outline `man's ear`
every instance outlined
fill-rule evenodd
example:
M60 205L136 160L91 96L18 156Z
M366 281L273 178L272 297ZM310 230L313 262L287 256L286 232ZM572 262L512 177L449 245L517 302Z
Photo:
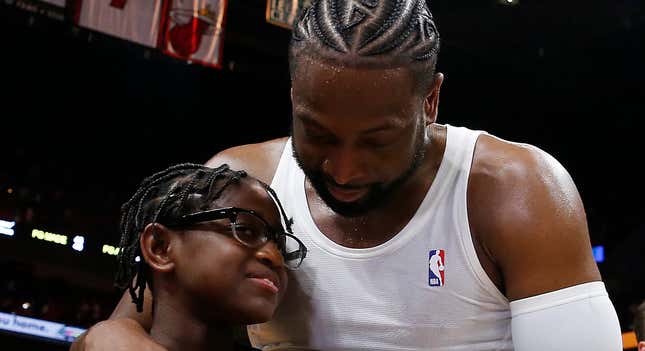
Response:
M175 236L170 229L159 223L149 223L144 229L140 237L140 246L142 255L147 264L153 271L164 272L169 272L173 270L175 265L173 257L174 242Z
M434 81L429 92L427 93L424 104L424 107L426 119L426 126L430 125L436 122L438 116L439 100L441 87L444 80L444 75L441 73L436 73L434 77Z

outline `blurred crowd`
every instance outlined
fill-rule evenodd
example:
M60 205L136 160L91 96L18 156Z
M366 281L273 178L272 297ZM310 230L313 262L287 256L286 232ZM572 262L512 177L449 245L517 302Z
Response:
M27 317L42 319L84 328L88 328L97 322L108 318L120 295L118 292L108 293L74 285L60 278L52 277L38 277L34 275L33 267L27 264L11 261L0 263L0 268L3 278L0 282L0 312L11 313Z

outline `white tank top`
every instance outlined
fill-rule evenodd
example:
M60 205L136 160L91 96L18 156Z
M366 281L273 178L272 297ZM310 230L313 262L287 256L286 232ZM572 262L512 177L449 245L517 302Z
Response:
M447 143L443 160L434 181L414 216L400 232L387 242L372 248L358 249L344 247L328 239L316 226L309 211L305 191L305 176L293 158L291 140L287 142L272 183L287 212L294 220L294 231L309 249L308 254L299 270L290 273L287 293L273 320L267 323L249 326L249 335L253 345L264 350L310 349L323 350L512 350L509 301L501 294L480 265L472 242L467 214L466 191L476 141L481 132L447 126Z

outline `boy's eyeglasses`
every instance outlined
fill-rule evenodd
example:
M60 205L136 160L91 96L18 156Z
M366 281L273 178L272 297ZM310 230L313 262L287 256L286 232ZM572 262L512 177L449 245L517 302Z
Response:
M274 228L262 217L256 211L235 207L213 209L184 215L172 222L163 224L169 227L184 227L203 222L226 219L228 220L226 226L232 236L242 244L248 247L256 249L264 245L270 240L274 241L279 249L284 259L285 266L290 269L297 269L301 264L307 253L307 249L303 243L291 233L286 232L281 229Z

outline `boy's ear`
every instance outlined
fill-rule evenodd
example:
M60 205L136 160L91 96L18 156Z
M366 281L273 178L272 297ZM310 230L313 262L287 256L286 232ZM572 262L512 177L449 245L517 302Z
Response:
M172 251L174 247L173 240L175 236L170 229L159 223L149 223L144 229L140 237L140 245L142 257L153 271L164 272L169 272L173 270L175 265L173 258Z

